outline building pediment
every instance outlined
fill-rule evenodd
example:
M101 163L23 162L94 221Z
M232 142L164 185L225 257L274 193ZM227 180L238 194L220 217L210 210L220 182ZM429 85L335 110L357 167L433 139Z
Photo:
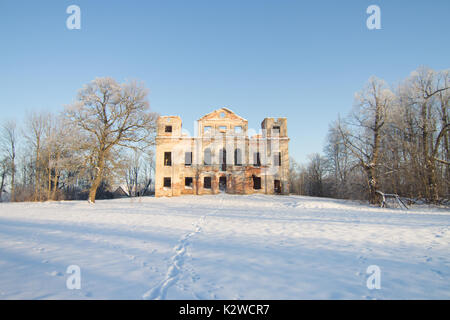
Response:
M218 109L211 112L205 115L198 120L200 121L204 121L217 120L222 121L227 120L242 121L247 122L247 120L241 117L228 108L223 107L223 108Z

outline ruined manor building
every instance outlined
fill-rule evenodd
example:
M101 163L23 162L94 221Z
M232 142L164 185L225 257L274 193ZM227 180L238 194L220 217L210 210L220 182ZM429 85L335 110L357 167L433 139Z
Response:
M215 194L222 192L234 194L288 194L289 155L288 150L287 122L286 118L265 118L261 125L261 133L248 136L248 121L226 108L221 108L204 116L197 121L197 137L191 137L182 132L182 122L179 116L160 116L157 122L155 195L158 196L176 196L188 194L194 195Z

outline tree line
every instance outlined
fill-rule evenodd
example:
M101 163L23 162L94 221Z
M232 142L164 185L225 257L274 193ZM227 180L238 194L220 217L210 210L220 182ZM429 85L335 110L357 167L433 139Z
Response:
M379 192L397 194L403 197L434 203L448 201L450 193L450 170L449 137L450 125L448 111L450 92L449 85L450 81L449 70L435 71L422 66L394 88L376 77L371 77L361 91L356 94L353 109L344 117L340 116L330 124L325 145L322 154L310 154L308 163L302 165L290 158L290 192L296 194L351 199L365 199L374 205L380 202ZM151 111L147 98L148 92L143 85L136 82L118 83L112 78L98 78L83 87L79 92L74 103L67 105L61 113L35 112L28 115L21 127L14 121L2 122L0 129L0 200L6 198L4 193L8 190L8 198L12 201L74 200L87 199L93 203L97 198L112 198L111 187L123 181L122 188L126 195L133 196L148 194L154 168L154 155L152 151L155 141L157 113Z
M344 117L340 116L330 124L323 153L310 155L308 164L301 166L292 158L290 168L290 184L291 192L297 194L353 199L365 199L374 205L381 201L379 192L396 194L414 201L419 200L430 203L448 202L450 194L450 173L449 134L450 126L448 110L450 94L449 86L450 82L449 70L435 71L426 67L420 67L396 87L390 86L383 80L372 76L361 91L356 94L353 109Z
M14 120L1 123L0 134L0 199L4 199L8 184L8 198L12 201L35 201L87 199L93 203L95 199L112 197L111 186L120 181L126 181L124 191L129 195L136 195L141 192L146 193L150 185L153 167L152 148L155 138L157 114L150 110L147 97L148 92L143 85L134 81L120 84L111 78L98 78L81 88L74 103L67 105L61 113L53 114L46 112L33 112L28 115L23 125L19 127Z

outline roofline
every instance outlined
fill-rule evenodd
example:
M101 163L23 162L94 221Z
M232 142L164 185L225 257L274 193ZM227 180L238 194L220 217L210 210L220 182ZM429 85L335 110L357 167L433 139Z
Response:
M224 107L220 107L222 108L216 109L206 114L197 120L198 121L200 121L205 117L216 111L220 110L224 110L234 114L234 115L243 120L248 122L248 120L238 115L233 111L231 109Z

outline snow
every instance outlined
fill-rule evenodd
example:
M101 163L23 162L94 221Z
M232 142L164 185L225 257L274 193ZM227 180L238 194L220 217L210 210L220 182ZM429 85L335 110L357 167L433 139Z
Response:
M147 198L97 201L95 205L80 201L39 203L0 203L0 299L450 299L450 213L448 209L417 206L409 210L375 208L358 202L311 197L254 195L242 196L221 194L216 196L186 196L170 198ZM81 290L70 290L65 286L69 275L66 271L72 264L81 268ZM381 269L381 290L369 290L365 284L369 276L366 271L373 264Z

